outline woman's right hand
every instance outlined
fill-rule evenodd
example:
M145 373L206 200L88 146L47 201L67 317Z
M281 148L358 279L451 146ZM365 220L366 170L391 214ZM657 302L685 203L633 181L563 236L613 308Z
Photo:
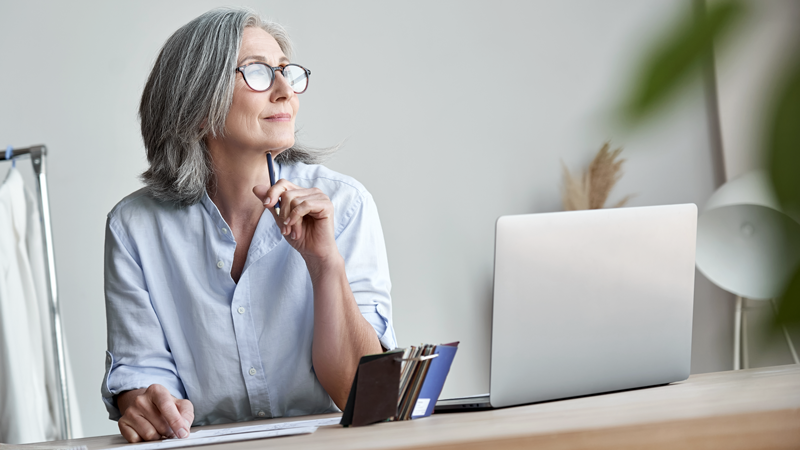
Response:
M163 386L156 383L145 389L140 389L123 392L117 396L117 403L122 415L118 422L119 429L124 438L131 443L177 437L184 438L189 437L189 429L194 419L193 405L189 400L177 399Z

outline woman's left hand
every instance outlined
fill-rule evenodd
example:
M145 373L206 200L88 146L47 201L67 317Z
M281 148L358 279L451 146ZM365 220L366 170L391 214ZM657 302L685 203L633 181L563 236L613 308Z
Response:
M339 255L334 236L334 210L332 202L327 195L317 188L306 189L298 186L282 178L273 186L258 185L253 188L254 193L271 212L284 237L303 257L307 263L326 263ZM280 215L275 211L274 207L280 199Z
M314 326L312 348L312 361L315 373L322 386L341 410L345 408L354 375L360 359L363 355L378 353L382 350L376 332L360 311L351 289L345 268L345 262L338 250L334 234L334 207L329 197L317 188L306 189L295 185L283 178L271 187L260 185L253 188L253 192L271 212L284 237L304 258L313 286ZM276 214L273 208L280 198L280 213Z

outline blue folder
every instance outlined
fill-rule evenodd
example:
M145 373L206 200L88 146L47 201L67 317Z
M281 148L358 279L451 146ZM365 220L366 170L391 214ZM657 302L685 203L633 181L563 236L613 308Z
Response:
M434 353L439 355L435 358L431 359L421 388L411 415L411 419L430 416L433 412L435 405L442 390L456 352L459 341L454 343L437 345Z

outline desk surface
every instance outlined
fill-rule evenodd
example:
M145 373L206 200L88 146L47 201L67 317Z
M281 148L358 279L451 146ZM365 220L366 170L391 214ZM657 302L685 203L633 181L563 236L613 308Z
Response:
M657 387L480 412L440 414L414 421L382 423L359 428L321 427L313 434L206 446L202 449L286 449L290 448L317 449L477 449L491 446L492 450L523 448L552 449L603 448L613 449L628 448L800 448L800 365L783 366L695 375L683 382ZM123 437L116 435L20 446L24 449L54 449L83 444L90 450L111 447L125 447L135 450L136 444L125 445ZM287 421L287 419L270 419L241 425ZM229 425L197 427L193 430L233 426ZM311 418L333 417L337 415L324 415Z

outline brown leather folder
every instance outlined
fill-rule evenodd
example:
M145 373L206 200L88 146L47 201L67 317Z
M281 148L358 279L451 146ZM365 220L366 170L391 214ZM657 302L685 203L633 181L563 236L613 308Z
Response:
M362 426L386 420L394 417L397 413L398 389L400 380L401 360L404 353L401 349L379 354L363 356L360 361L353 382L346 406L340 424L346 426Z

